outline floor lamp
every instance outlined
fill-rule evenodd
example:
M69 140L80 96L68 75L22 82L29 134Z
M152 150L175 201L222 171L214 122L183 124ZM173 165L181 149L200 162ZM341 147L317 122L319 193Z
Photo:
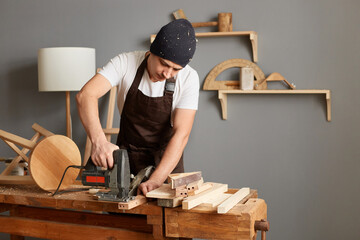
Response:
M39 91L66 91L66 129L68 138L72 138L71 114L70 109L70 91L78 91L83 87L86 82L94 76L96 69L95 52L95 48L65 47L57 47L53 48L41 48L38 52L38 77Z

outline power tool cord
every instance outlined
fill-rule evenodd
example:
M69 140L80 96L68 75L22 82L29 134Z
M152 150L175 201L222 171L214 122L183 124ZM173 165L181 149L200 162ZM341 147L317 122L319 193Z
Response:
M68 169L71 168L83 169L86 167L82 166L74 165L69 165L65 170L58 186L56 190L51 196L52 196L56 195L61 185L65 175Z

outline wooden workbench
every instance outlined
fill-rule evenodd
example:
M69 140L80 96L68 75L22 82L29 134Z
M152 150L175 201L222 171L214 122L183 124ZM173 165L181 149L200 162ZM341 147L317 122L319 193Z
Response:
M195 238L238 239L253 239L255 235L253 224L255 220L266 219L266 205L263 199L257 199L257 190L252 190L245 204L238 204L226 214L217 214L215 209L199 206L190 210L183 210L179 207L175 208L164 208L156 205L156 201L149 202L130 210L118 209L118 203L94 200L87 191L76 191L64 193L53 197L36 186L11 186L0 185L0 208L1 212L9 211L9 215L0 215L0 232L11 234L11 240L25 239L21 236L27 236L50 239L152 239ZM83 186L74 186L77 190Z

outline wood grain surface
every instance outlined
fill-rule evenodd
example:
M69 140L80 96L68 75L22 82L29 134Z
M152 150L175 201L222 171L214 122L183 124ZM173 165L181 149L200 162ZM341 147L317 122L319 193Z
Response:
M30 171L33 178L37 185L44 190L48 191L52 191L56 189L66 168L70 165L81 165L81 157L80 152L76 144L68 137L60 135L54 135L46 138L36 145L30 157ZM79 169L69 168L65 176L60 189L65 189L69 186L74 183L79 173Z

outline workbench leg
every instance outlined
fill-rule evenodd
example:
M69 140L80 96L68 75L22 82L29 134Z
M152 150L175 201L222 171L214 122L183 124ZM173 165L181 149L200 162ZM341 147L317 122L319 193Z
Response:
M153 227L153 235L154 239L160 239L158 240L169 239L165 237L164 225L163 220L163 216L161 215L147 215L147 224L151 224Z
M24 236L14 235L10 235L10 239L13 240L24 240L25 239Z

